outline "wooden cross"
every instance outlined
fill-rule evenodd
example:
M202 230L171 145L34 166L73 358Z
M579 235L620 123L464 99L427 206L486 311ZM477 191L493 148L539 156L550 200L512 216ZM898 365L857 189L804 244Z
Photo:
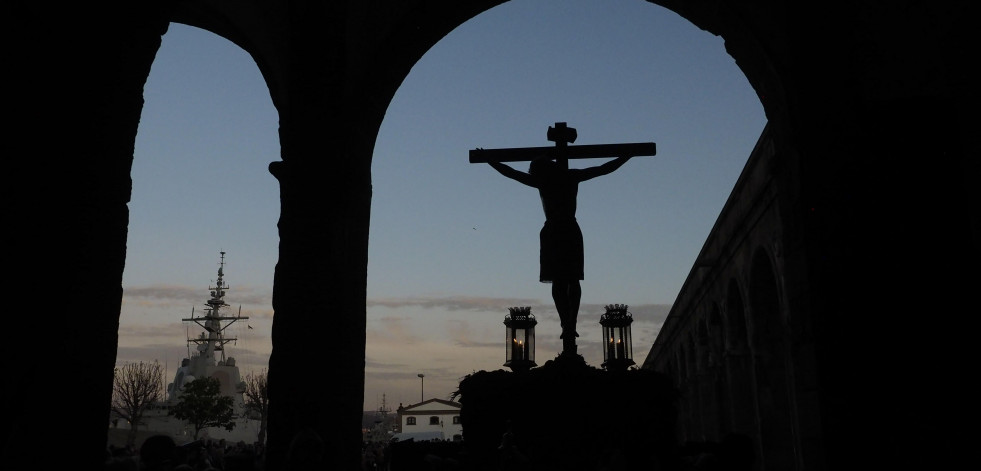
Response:
M503 162L530 161L542 158L554 159L567 169L568 159L575 159L617 157L655 156L656 152L656 146L654 142L568 146L568 144L574 142L577 136L575 128L569 128L565 122L556 122L555 127L549 126L547 136L549 141L555 142L555 147L534 147L487 149L478 148L469 151L469 163L486 163L490 161Z

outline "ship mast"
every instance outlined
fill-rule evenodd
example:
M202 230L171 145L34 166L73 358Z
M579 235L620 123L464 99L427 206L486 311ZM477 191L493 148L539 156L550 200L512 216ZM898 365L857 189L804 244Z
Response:
M383 392L381 405L378 410L378 411L383 418L387 417L388 413L392 410L388 407L387 408L386 400L386 396Z
M197 345L197 349L202 357L210 357L213 362L217 352L220 356L220 360L224 365L225 359L224 347L227 343L236 341L239 339L225 336L224 330L236 321L249 319L241 316L241 311L236 317L224 316L220 310L230 307L223 299L228 286L223 279L224 251L220 251L220 265L218 271L216 286L209 287L211 297L206 303L204 316L194 317L193 307L191 317L182 319L185 322L189 321L194 322L204 329L197 338L188 338L188 347L192 343Z

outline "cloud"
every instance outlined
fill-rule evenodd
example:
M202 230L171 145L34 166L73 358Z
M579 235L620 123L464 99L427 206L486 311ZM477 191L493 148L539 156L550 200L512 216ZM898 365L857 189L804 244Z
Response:
M635 323L661 323L667 316L671 308L670 304L642 304L638 305L629 305L628 310ZM580 306L579 322L585 320L598 323L600 318L605 312L605 305L595 304L584 304Z
M508 307L523 306L541 307L545 307L540 300L523 298L505 298L470 296L447 296L445 297L405 297L368 299L366 304L368 308L379 307L394 309L413 307L429 309L441 309L449 311L498 312L506 312Z
M271 321L273 318L274 311L271 307L267 309L242 309L242 316L247 317L254 319L261 319Z
M176 368L182 358L187 356L186 349L183 345L161 344L142 344L138 346L118 346L116 365L142 361L147 362L158 361L163 364L168 363L172 368Z
M399 379L403 373L399 371L404 370L409 366L405 363L401 362L388 362L377 360L371 355L366 355L365 362L365 369L375 371L394 371L390 373L371 373L372 377L381 374L389 376L393 376L398 375Z
M482 340L482 335L476 335L475 328L470 322L458 319L446 321L445 325L448 335L453 344L457 347L464 348L472 348L499 347L501 342L491 342Z
M118 331L118 336L121 341L128 338L139 338L145 344L147 339L159 339L183 338L185 334L185 328L181 321L169 323L148 325L140 324L120 324Z
M552 302L528 298L493 297L460 295L456 296L418 296L383 298L370 298L366 300L366 309L381 308L394 309L417 308L455 312L494 313L506 314L509 307L530 306L534 315L550 319L558 319ZM131 286L124 289L123 304L148 308L183 309L188 305L204 304L208 294L199 287L192 287L172 285ZM272 319L271 290L259 289L248 286L236 286L233 293L231 288L225 300L233 306L229 310L237 313L237 306L243 306L242 315L254 318ZM636 322L664 321L671 305L658 304L630 305L630 311ZM580 308L579 321L597 321L605 310L602 304L582 304Z
M168 307L204 304L210 296L210 292L199 287L193 287L162 284L164 285L133 286L125 287L123 293L123 303L146 307ZM226 291L225 301L232 305L271 306L271 290L257 288L249 286L237 286ZM264 316L267 311L271 314L271 309L259 312Z
M418 343L420 341L419 337L412 333L410 327L414 320L404 317L393 317L389 316L376 319L368 324L366 332L366 340L368 344L384 345L409 345Z
M146 286L128 287L124 288L124 298L141 298L171 300L193 300L201 297L201 289L184 286L166 285L152 285Z
M520 298L466 296L421 296L417 297L382 298L367 299L367 308L380 307L392 309L419 308L430 310L442 310L454 312L473 312L506 314L509 307L522 306L529 306L536 317L550 321L559 319L553 304L536 299ZM671 304L640 304L628 306L635 323L662 323L670 310ZM578 322L598 323L600 317L605 311L605 305L588 303L580 306Z
M558 318L551 300L523 298L460 295L456 296L417 296L367 299L366 362L366 402L381 400L381 394L387 393L390 405L419 401L420 373L425 373L426 397L444 397L457 388L460 379L471 371L504 369L503 320L511 306L530 306L538 321L536 362L541 365L558 355L562 348L558 333ZM187 355L186 341L187 327L193 333L200 330L194 324L179 320L190 315L190 306L201 306L209 294L202 289L170 285L127 287L123 296L128 312L121 323L117 363L154 360L169 364L170 375ZM250 318L249 322L236 322L227 333L241 339L231 352L243 374L268 367L269 327L273 313L268 292L237 287L226 298L233 306L226 311L237 314L239 302L243 305L242 315ZM628 306L633 318L633 355L638 364L642 363L672 306L661 304L638 304ZM604 304L587 303L580 305L578 350L592 365L602 363L600 316L605 312Z

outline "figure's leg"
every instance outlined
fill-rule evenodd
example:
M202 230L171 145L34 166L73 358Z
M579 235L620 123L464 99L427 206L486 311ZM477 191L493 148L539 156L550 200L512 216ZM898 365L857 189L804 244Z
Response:
M560 319L562 330L562 334L560 338L564 339L568 337L571 339L579 336L576 330L577 318L581 295L581 287L578 280L556 280L553 282L552 293Z
M579 335L576 331L577 316L581 291L578 281L572 281L564 280L558 283L552 282L557 286L553 286L553 298L555 298L557 306L561 305L562 309L559 311L562 328L562 332L561 337L563 345L562 355L575 355L577 352L576 339Z
M552 295L560 320L560 324L562 329L562 333L560 337L564 339L567 329L568 307L566 282L559 280L553 280L552 285Z
M569 320L568 325L575 337L579 337L577 330L577 324L578 310L580 306L581 294L581 286L578 280L573 280L568 283L567 295L568 303L568 308L567 306Z

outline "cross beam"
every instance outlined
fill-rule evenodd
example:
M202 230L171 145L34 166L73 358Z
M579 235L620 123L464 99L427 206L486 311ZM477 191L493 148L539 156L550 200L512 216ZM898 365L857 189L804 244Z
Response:
M485 149L480 148L471 150L468 155L470 163L530 161L542 158L554 159L558 161L565 167L569 159L620 157L653 156L657 152L654 142L638 143L569 146L569 143L575 142L577 135L576 129L567 126L566 122L557 122L554 127L550 126L547 133L547 139L555 143L555 147L540 147Z
M504 162L529 161L544 157L552 159L577 159L615 157L655 156L656 152L656 145L652 142L644 142L640 143L608 144L569 146L484 149L473 149L469 151L469 163L486 163L490 161Z

